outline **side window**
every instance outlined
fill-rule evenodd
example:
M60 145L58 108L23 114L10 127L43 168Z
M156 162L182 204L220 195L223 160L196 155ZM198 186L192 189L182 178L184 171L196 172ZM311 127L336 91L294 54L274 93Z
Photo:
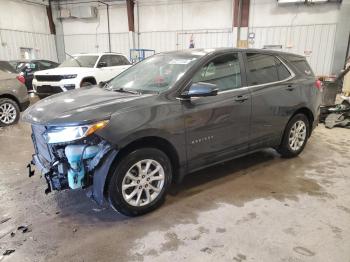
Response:
M283 80L284 80L291 76L290 72L289 71L283 63L277 58L275 58L276 65L277 67L278 77L280 81Z
M198 71L194 77L193 80L194 83L199 82L205 82L218 85L219 91L223 91L227 90L234 89L241 87L241 77L240 66L238 56L238 54L229 54L225 55L222 55L213 59Z
M111 64L111 56L109 55L103 55L100 59L99 63L104 62L105 62L107 67L113 66Z
M111 66L117 66L128 65L130 64L125 57L124 57L120 55L112 55L111 58Z
M130 63L128 59L127 58L123 56L119 56L119 58L121 62L120 66L121 65L130 65Z
M279 81L277 69L274 56L255 53L247 53L247 61L248 79L250 84L252 85L256 85Z
M285 56L288 61L302 74L306 75L307 76L314 76L314 74L310 66L307 61L304 57L288 55L289 56Z

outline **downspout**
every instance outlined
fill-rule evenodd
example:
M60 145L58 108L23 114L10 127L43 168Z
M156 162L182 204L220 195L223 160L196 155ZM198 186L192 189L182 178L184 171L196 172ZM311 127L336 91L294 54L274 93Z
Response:
M138 1L136 2L137 6L137 38L138 36L137 40L138 38L137 45L139 49L140 47L140 24L139 11L140 5L139 7L139 3Z
M236 46L239 47L240 43L241 33L241 29L242 7L242 1L244 0L239 0L238 5L238 16L237 33L237 41Z
M128 21L129 39L129 40L131 43L131 47L132 49L135 48L135 39L134 35L135 31L134 14L134 1L132 0L126 0L127 13Z
M110 27L110 20L109 9L109 5L107 4L106 3L107 7L107 19L108 35L108 40L109 48L109 52L111 52L111 42Z

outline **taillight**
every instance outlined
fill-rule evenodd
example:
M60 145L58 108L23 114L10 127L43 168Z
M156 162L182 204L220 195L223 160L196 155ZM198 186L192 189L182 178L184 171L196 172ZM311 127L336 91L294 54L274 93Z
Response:
M19 75L16 77L18 81L19 81L23 84L25 84L25 79L23 75Z
M319 90L321 91L323 86L322 81L318 79L315 81L315 87Z

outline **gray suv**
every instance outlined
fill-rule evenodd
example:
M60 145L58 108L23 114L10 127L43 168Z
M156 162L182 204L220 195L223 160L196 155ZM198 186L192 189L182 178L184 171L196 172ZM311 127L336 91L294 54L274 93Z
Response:
M300 154L318 121L320 102L320 92L311 69L304 57L287 53L262 50L232 49L197 49L157 54L133 66L104 85L72 91L47 98L35 104L25 112L24 120L32 124L32 137L35 149L32 161L44 176L48 184L47 193L53 190L88 188L89 196L99 204L108 203L116 210L126 215L133 216L144 214L162 205L171 182L180 182L185 174L258 150L269 147L275 148L283 157L293 157ZM29 164L29 173L33 174Z

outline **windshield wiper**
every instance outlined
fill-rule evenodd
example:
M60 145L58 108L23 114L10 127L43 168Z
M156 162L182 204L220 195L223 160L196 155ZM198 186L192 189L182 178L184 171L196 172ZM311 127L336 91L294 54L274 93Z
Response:
M141 94L141 93L137 91L127 90L123 88L116 88L118 89L113 89L113 91L121 92L124 93L137 94Z

